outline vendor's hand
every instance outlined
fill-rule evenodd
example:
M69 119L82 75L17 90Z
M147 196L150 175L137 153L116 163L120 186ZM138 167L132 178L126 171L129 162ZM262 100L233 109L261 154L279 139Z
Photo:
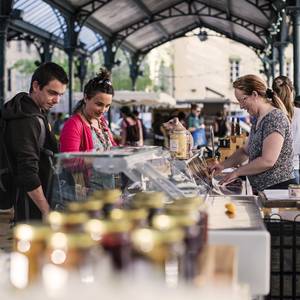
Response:
M233 181L239 177L237 170L234 171L225 175L219 182L220 185L224 185L228 184Z
M223 171L224 167L222 164L217 161L211 161L213 162L209 162L208 167L209 174L210 173L218 174L221 173Z

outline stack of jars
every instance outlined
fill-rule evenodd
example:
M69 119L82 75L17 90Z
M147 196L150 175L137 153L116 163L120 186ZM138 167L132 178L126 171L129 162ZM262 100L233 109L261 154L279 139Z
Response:
M48 217L47 225L18 225L15 229L15 261L15 269L23 259L23 265L27 265L27 270L21 279L16 275L20 271L15 271L12 263L12 273L17 278L12 278L12 282L16 287L23 288L38 278L42 269L44 274L54 274L59 272L83 274L82 270L92 270L97 263L96 258L101 266L101 258L105 257L109 258L112 269L127 275L129 269L134 272L137 261L145 263L161 270L167 284L175 285L183 278L187 280L193 280L198 274L198 260L207 239L207 213L201 208L203 203L200 197L177 199L169 204L165 195L160 192L142 192L137 194L132 198L128 207L123 208L119 200L122 193L118 190L97 191L97 192L85 202L73 202L68 204L66 212L51 212ZM89 278L94 277L90 273Z

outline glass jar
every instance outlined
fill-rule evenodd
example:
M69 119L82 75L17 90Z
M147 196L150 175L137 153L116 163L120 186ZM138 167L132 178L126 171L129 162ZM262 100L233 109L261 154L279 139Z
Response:
M67 233L57 232L52 234L48 242L47 249L47 262L54 265L62 268L69 271L78 270L85 267L91 263L91 252L95 243L87 233Z
M48 224L49 222L51 228L55 231L60 231L73 233L79 232L83 232L84 228L83 227L84 223L88 221L89 217L88 217L87 213L81 212L80 214L79 212L75 213L64 213L53 211L48 216Z
M187 280L193 280L198 275L199 267L197 263L200 254L199 241L201 237L201 228L197 223L197 219L194 214L177 214L175 215L164 215L156 216L153 221L153 225L155 229L162 230L168 230L172 228L179 227L184 230L184 238L185 250L182 257L182 262L180 270L181 276Z
M189 158L190 146L190 138L188 130L182 129L175 130L170 134L170 153L173 158L180 159L187 159Z
M117 189L111 189L109 190L103 190L95 191L93 195L90 199L93 200L99 200L104 203L103 204L102 211L105 218L109 217L109 215L112 209L116 208L122 194L121 190Z
M102 212L103 202L98 200L88 200L90 201L80 202L70 202L67 207L68 212L74 213L78 213L83 212L87 213L90 218L101 218L102 216Z
M176 200L172 203L166 205L165 210L167 214L174 216L178 216L182 215L187 216L193 220L196 220L196 223L199 229L198 247L200 252L207 243L208 227L208 216L206 208L204 204L199 205L200 200L196 198L192 199L188 200L189 198L185 198L185 199L180 199ZM189 201L187 202L184 200L186 199Z
M131 223L127 220L122 219L116 220L94 220L89 221L85 226L86 231L90 234L93 240L98 242L109 255L111 258L112 265L114 269L120 271L125 269L130 266L131 260L131 246L130 231L132 227Z
M46 241L49 236L51 232L50 227L38 223L33 225L25 224L21 224L17 225L14 229L14 234L13 251L11 255L11 267L10 274L11 282L15 287L20 288L24 288L30 284L38 279L41 274L42 265L44 260L43 256L46 248Z
M155 215L160 214L163 210L164 204L166 201L166 197L164 193L160 192L141 192L136 194L133 198L133 202L132 203L133 207L138 208L143 208L147 209L148 213L147 221L150 226L152 225L152 220Z
M164 278L166 285L171 286L177 286L179 279L179 269L181 262L184 249L183 244L184 232L179 228L175 228L163 231L155 229L142 228L144 229L138 229L133 232L132 237L133 244L135 251L136 251L152 261L156 265L158 265L164 274Z
M115 221L122 220L129 220L132 226L132 229L134 229L146 226L147 222L148 213L146 209L141 208L139 209L114 209L112 210L110 215L110 219Z

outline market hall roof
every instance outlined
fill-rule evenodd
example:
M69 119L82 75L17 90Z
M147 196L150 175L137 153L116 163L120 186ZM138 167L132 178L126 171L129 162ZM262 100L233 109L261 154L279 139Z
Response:
M78 38L84 44L87 51L92 52L104 46L103 39L108 40L120 45L134 53L146 53L152 49L168 41L179 37L196 28L208 28L246 45L262 50L266 48L271 30L274 30L273 24L277 22L280 10L284 7L284 1L258 0L192 0L188 1L168 0L75 0L16 0L14 7L25 10L23 21L34 25L51 34L57 41L64 37L66 24L63 16L70 16L76 20L78 26L83 28ZM43 4L44 9L40 10Z

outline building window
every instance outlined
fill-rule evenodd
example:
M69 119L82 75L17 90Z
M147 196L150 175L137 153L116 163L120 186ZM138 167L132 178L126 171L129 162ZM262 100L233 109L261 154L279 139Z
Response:
M17 42L17 50L20 52L22 52L22 42L23 41L19 40Z
M291 75L291 63L292 62L288 61L286 63L286 75L289 79Z
M230 81L231 83L235 81L240 75L240 59L230 59Z
M31 52L31 44L28 42L26 42L26 51L29 55Z

